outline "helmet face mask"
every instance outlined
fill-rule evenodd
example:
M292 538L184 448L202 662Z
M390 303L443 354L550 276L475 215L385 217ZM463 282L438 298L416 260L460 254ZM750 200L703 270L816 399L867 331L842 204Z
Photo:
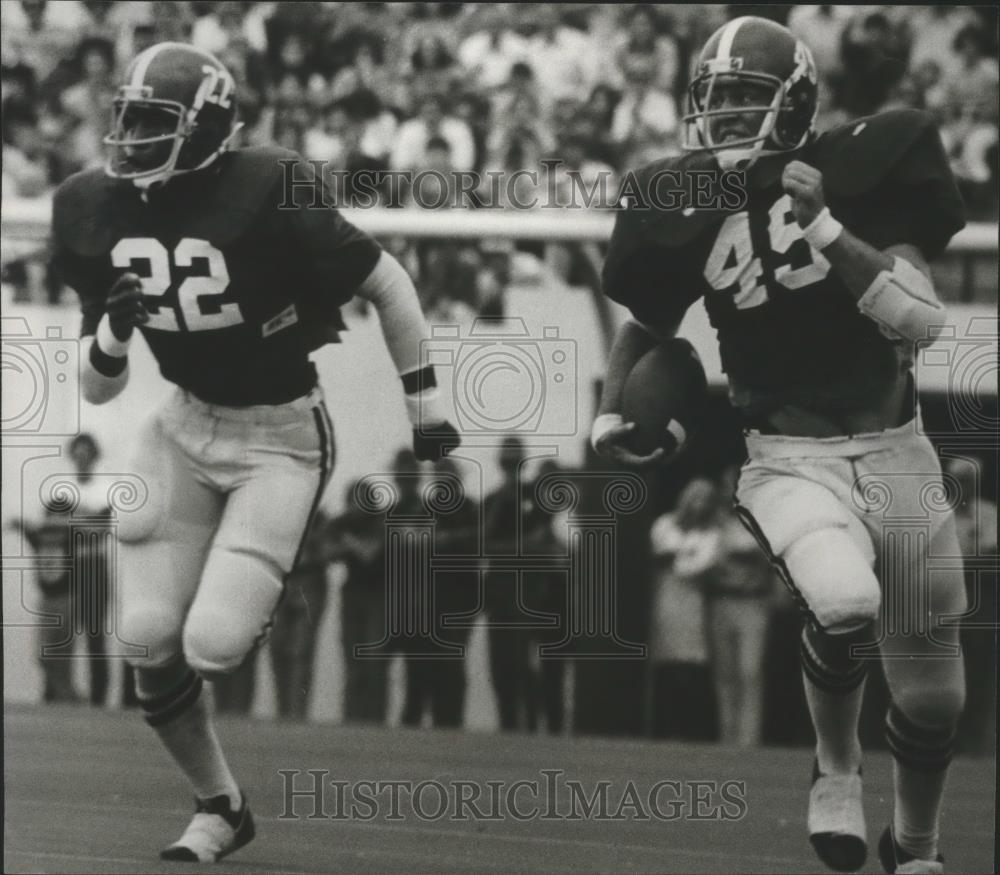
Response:
M128 83L119 88L113 105L111 131L103 140L110 150L104 172L113 177L132 180L135 185L145 188L206 167L227 149L242 125L236 121L236 107L233 99L234 81L226 69L212 56L181 43L162 43L147 49L134 60L128 74Z
M120 95L113 103L111 133L103 140L111 149L108 160L108 174L119 178L138 179L152 175L157 176L174 168L184 137L184 107L178 103L128 98Z
M688 110L683 119L683 147L685 151L712 153L722 169L748 170L760 157L787 154L804 146L814 130L817 105L817 76L811 53L784 28L771 21L746 16L731 22L715 33L705 45L688 92Z

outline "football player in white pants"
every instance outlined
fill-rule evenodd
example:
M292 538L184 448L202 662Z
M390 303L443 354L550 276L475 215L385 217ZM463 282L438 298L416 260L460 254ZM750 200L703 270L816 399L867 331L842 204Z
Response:
M412 283L398 262L327 204L329 192L294 153L272 148L229 149L238 128L233 78L214 57L184 44L162 42L136 57L116 98L108 167L71 176L55 194L53 224L56 265L80 297L87 356L81 380L86 399L99 405L117 396L127 384L129 346L138 328L175 391L138 433L132 469L146 488L134 513L124 513L120 522L122 615L119 635L144 651L136 658L138 700L148 722L191 783L197 810L184 835L160 854L168 860L215 862L252 840L255 831L247 802L224 757L202 693L203 681L234 671L264 639L334 464L334 433L309 353L344 329L338 309L357 293L374 305L414 427L414 450L420 459L437 459L459 443L457 434L435 407L434 370L422 364L420 346L429 333Z
M616 337L592 441L598 451L631 466L657 463L664 452L642 457L628 449L629 424L620 417L623 384L634 363L660 340L674 335L689 305L702 297L717 336L733 404L745 417L748 454L737 491L740 515L775 563L806 615L802 644L803 678L817 741L808 816L809 837L820 859L837 871L856 871L868 853L857 727L867 665L880 652L892 697L885 730L895 762L895 811L878 847L881 863L891 873L943 873L938 846L939 814L965 687L955 619L966 607L954 520L944 499L938 458L922 431L911 378L914 343L934 337L946 318L926 266L964 223L963 207L932 119L914 110L889 111L818 134L815 128L817 73L809 50L786 29L768 20L744 16L728 23L705 43L691 87L685 156L641 168L627 208L619 212L604 271L604 293L630 308L633 318ZM943 568L927 569L931 558L941 558Z

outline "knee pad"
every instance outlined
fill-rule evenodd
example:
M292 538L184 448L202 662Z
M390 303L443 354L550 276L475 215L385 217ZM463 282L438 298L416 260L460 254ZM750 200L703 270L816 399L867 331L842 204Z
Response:
M216 546L212 551L204 570L198 595L189 612L183 635L183 650L188 663L203 676L229 674L239 668L250 654L266 640L273 623L274 613L283 595L282 576L278 567L250 549L227 549Z
M851 630L821 629L813 624L806 624L801 637L801 654L803 671L813 684L825 692L833 694L846 694L852 692L864 681L870 660L857 652L862 646L874 644L874 624L870 622Z
M808 607L812 619L821 629L852 628L867 624L878 617L881 604L881 589L870 559L859 546L856 535L844 528L837 527L814 531L804 535L788 546L780 558L789 576L791 585Z
M894 692L893 705L905 719L918 726L935 727L956 726L964 708L965 700L964 684L957 683L951 684L946 683L932 688L926 687Z
M183 641L183 650L187 663L201 676L210 680L217 676L230 674L237 670L252 653L265 641L270 628L269 623L263 627L253 628L245 621L241 623L237 614L223 614L213 611L192 611L184 628Z
M167 724L196 705L200 699L203 685L202 681L182 659L176 659L159 668L138 668L136 675L136 689L138 701L148 724L155 727Z
M953 756L956 734L956 724L961 709L952 708L938 712L945 720L933 723L917 722L901 708L899 704L894 702L888 712L885 725L887 742L893 756L900 765L920 772L931 772L940 771L947 768ZM925 709L921 716L927 716L932 712Z
M121 618L120 634L125 643L143 648L143 652L138 655L128 655L127 662L137 669L150 669L161 668L176 659L181 654L181 639L182 617L177 611L166 605L153 603L138 605L126 611Z

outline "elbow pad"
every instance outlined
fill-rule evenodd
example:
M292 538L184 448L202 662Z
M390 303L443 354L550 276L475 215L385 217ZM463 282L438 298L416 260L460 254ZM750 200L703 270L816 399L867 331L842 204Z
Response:
M902 338L911 341L935 338L946 316L946 309L937 298L931 280L917 268L904 259L895 256L893 270L881 271L858 301L859 310L878 324L885 335L894 339Z

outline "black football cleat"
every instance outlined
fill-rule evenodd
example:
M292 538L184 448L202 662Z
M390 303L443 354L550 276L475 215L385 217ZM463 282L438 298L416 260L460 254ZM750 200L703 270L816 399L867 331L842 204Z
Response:
M812 783L809 802L808 823L810 841L817 855L824 864L837 872L852 872L862 868L867 856L866 826L864 814L861 770L851 775L824 775L819 771L818 761L814 761Z
M210 863L215 862L249 843L255 836L254 822L245 797L241 791L241 805L238 811L233 812L228 795L222 795L208 799L196 799L196 812L181 838L161 852L160 859L171 861Z
M885 872L891 875L944 875L944 858L939 854L935 861L917 858L896 844L891 824L885 830L881 836L878 849L880 861Z

